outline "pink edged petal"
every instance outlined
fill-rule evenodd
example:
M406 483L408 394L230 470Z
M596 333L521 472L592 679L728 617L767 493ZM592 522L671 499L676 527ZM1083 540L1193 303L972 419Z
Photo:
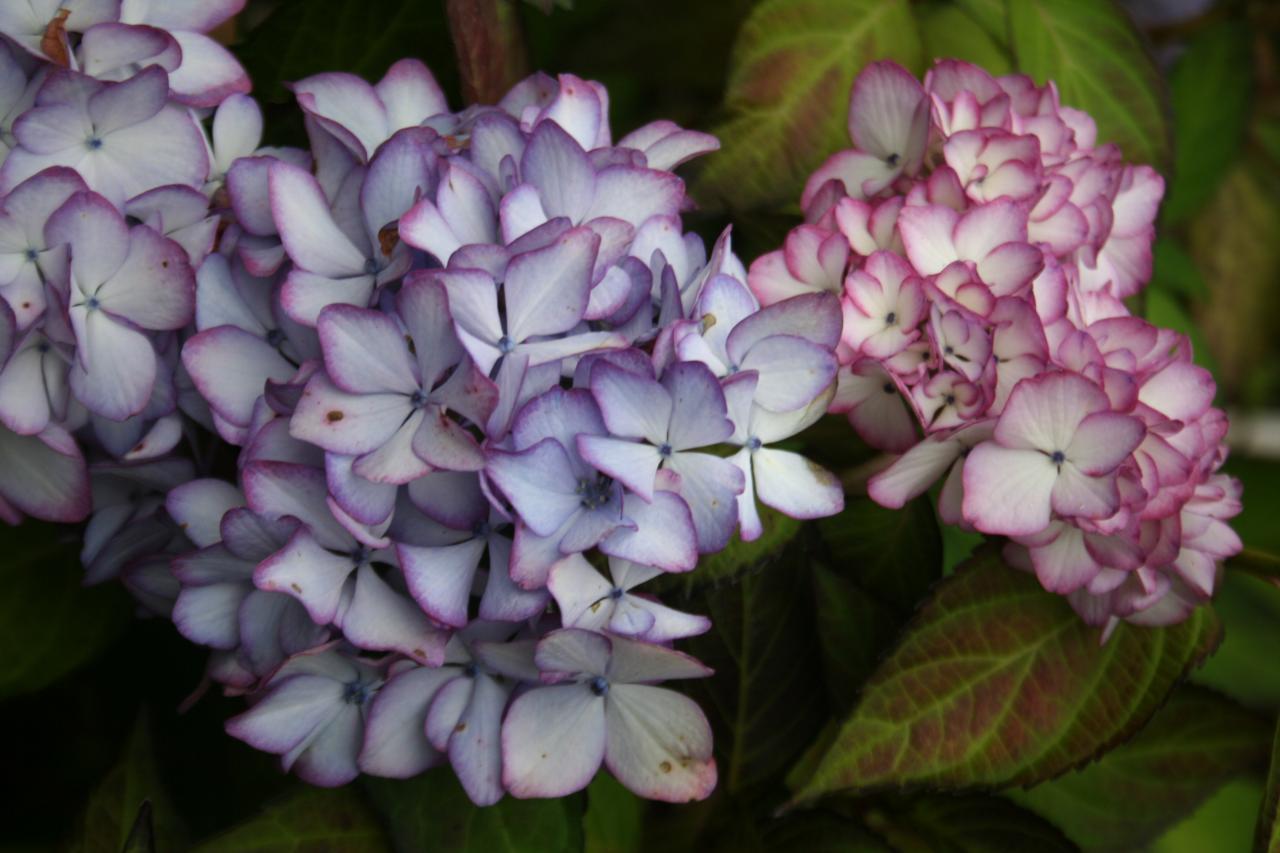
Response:
M289 422L289 431L294 437L330 451L350 455L361 455L376 450L394 437L403 423L413 412L407 396L399 394L348 394L337 387L321 372L311 378Z
M252 420L256 401L263 395L266 381L287 382L297 370L276 350L259 337L234 326L220 326L199 333L187 341L182 352L183 365L203 397L223 418L237 425L248 425Z
M69 245L75 256L72 272L73 279L83 292L89 293L111 278L126 260L130 247L130 236L124 218L107 199L95 193L86 191L74 194L49 217L44 229L44 238L48 246Z
M363 161L367 161L382 142L390 135L386 111L374 87L355 75L338 72L316 74L290 85L300 105L307 113L316 117L326 129L331 131Z
M562 445L553 438L547 438L518 453L495 450L490 451L486 474L514 506L523 522L539 536L548 536L557 531L566 520L581 508L581 496L578 492L578 481L571 469L568 456Z
M745 318L733 328L726 342L726 350L732 359L741 359L759 342L773 336L784 335L797 337L827 348L834 348L841 339L841 325L838 298L835 294L826 292L800 295L769 306Z
M646 501L652 499L657 470L662 458L656 448L649 444L610 437L583 434L578 437L576 447L583 459L595 469L612 477Z
M542 122L534 131L521 157L521 174L524 180L535 189L546 217L568 217L574 224L581 224L585 220L595 191L596 175L582 146L561 127L551 122ZM528 209L531 201L526 198L522 207Z
M928 97L917 78L901 66L891 61L880 61L866 66L856 79L851 92L848 121L850 135L856 147L886 160L890 166L911 167L922 154L928 138L929 124Z
M343 634L360 648L373 651L396 651L428 666L438 666L444 661L444 648L449 634L433 626L412 600L393 590L371 565L365 564L358 571L351 604L342 617Z
M196 547L205 548L222 540L220 525L223 517L230 509L244 506L244 495L233 485L223 480L212 478L205 478L183 483L169 491L165 499L165 509Z
M448 295L448 307L462 342L480 369L487 372L501 355L496 345L503 333L497 298L497 286L490 275L482 271L465 269L440 272L435 279L444 285Z
M448 112L448 104L443 92L429 69L419 60L410 58L398 61L391 66L382 79L374 87L386 110L389 127L392 131L422 123L426 118Z
M1051 592L1066 595L1088 584L1097 574L1101 568L1090 554L1084 543L1084 536L1079 529L1071 525L1061 524L1057 535L1050 543L1029 549L1035 572L1042 585Z
M568 332L581 321L588 303L591 283L590 276L600 239L589 229L573 229L560 237L551 246L519 255L509 264L504 286L506 297L508 334L513 341L522 341L534 335L550 335Z
M278 234L271 208L268 177L271 165L276 159L263 156L238 158L228 168L224 179L231 207L240 226L251 235L265 237ZM283 250L277 243L273 247L283 254Z
M964 448L958 441L926 439L913 447L900 457L888 468L872 477L868 484L868 493L877 503L890 508L901 508L908 501L927 491L961 455Z
M595 194L586 219L605 217L623 220L636 228L652 216L670 216L678 213L684 196L684 182L668 172L622 166L613 166L601 170L595 177Z
M176 627L183 636L195 643L219 649L233 649L239 644L238 611L246 596L252 589L252 585L242 582L184 588L175 601L172 616Z
M121 19L127 23L138 23L169 30L183 30L203 33L212 30L243 10L246 0L165 0L161 2L135 2L127 0L122 4L111 0L99 0L93 5L124 6L120 11ZM73 5L83 6L84 2Z
M995 439L1007 447L1038 450L1047 453L1065 450L1080 423L1090 414L1111 408L1105 392L1093 383L1081 376L1069 373L1050 373L1019 384L1011 393L995 429Z
M280 298L282 307L289 318L303 326L314 327L321 312L331 305L349 305L363 308L369 304L376 282L373 275L360 275L338 279L317 275L298 268L290 270L281 290Z
M409 245L423 250L434 256L442 265L447 264L449 259L463 243L454 233L434 202L428 199L422 199L400 218L398 229L400 238Z
M501 772L503 756L500 731L510 692L509 687L484 674L475 677L475 685L468 704L449 737L448 752L452 766L468 796L478 805L491 805L503 797L503 789Z
M606 739L605 698L595 695L586 684L567 684L533 689L513 702L502 727L503 783L512 795L519 798L564 796L584 788L594 776L604 759Z
M292 675L278 682L264 698L249 710L227 721L226 730L229 734L261 750L276 753L286 753L313 737L317 730L331 721L343 704L344 685L340 681L317 675Z
M708 618L675 610L659 603L636 595L630 595L623 598L609 623L609 630L617 634L634 637L652 643L668 643L674 640L703 634L710 630L712 623Z
M777 335L761 341L749 350L739 366L741 370L756 370L759 377L754 401L764 408L777 412L787 412L804 408L835 381L838 365L836 356L830 349L801 338L790 335Z
M24 435L34 435L46 428L54 414L60 387L64 388L65 370L61 356L54 352L41 353L36 339L29 338L0 371L0 422L12 430Z
M288 517L296 518L308 527L323 547L341 551L353 547L351 538L332 516L326 503L327 485L324 471L301 464L278 461L255 461L245 466L242 473L242 483L249 507L257 513L272 521Z
M179 329L188 324L193 317L195 292L194 276L182 247L145 226L137 226L130 231L129 251L120 268L96 293L103 308L146 329L159 330Z
M447 752L455 728L471 701L477 679L455 678L442 686L432 703L426 719L425 734L430 744L439 751ZM453 673L457 674L459 670L453 669Z
M263 130L263 118L261 109L254 99L244 94L235 94L224 99L219 105L213 120L211 138L218 160L217 166L223 174L229 169L237 158L250 156L260 146Z
M371 482L354 471L353 457L328 452L325 456L326 479L331 496L340 509L360 524L376 526L388 520L394 509L397 491L394 485Z
M625 500L625 514L636 526L635 530L619 527L600 541L599 546L604 553L674 572L691 570L697 564L697 539L691 514L686 504L679 496L667 491L654 492L653 501L646 504L639 496L628 495Z
M273 217L289 256L300 268L320 276L335 278L360 274L364 271L366 259L335 222L324 193L316 179L306 170L281 161L271 163L269 174L269 188Z
M727 440L734 433L734 425L726 416L726 404L723 391L716 377L704 364L679 362L668 366L664 373L662 383L674 403L667 438L673 450L685 450L707 446Z
M610 595L614 587L579 553L564 558L553 567L548 578L547 588L559 607L564 627L600 631L606 625L614 605Z
M525 590L516 585L510 574L510 556L512 545L511 540L504 537L490 535L489 540L489 575L478 609L480 619L514 622L532 618L545 611L549 598L545 590Z
M410 593L426 613L439 622L460 628L468 624L469 603L477 569L486 547L486 541L481 537L445 547L421 547L398 544L396 550Z
M625 684L611 687L606 706L608 736L604 762L611 773L633 793L646 798L669 802L686 802L704 799L712 793L717 779L715 760L712 756L712 733L705 716L694 700L673 691L647 685Z
M845 150L832 155L816 170L811 174L802 193L801 206L807 210L821 194L830 181L835 181L844 188L844 193L855 199L864 199L879 193L901 172L899 168L890 166L878 156L863 151Z
M985 442L974 447L964 463L963 478L964 491L963 518L984 533L1011 535L1028 535L1040 532L1049 524L1051 497L1059 474L1048 456L1035 450L1010 449L991 442Z
M549 633L538 643L535 655L535 661L539 669L548 674L582 675L604 675L608 667L612 648L612 642L603 635L581 629L561 629Z
M248 73L232 53L211 38L196 32L177 30L170 32L182 50L182 64L170 74L169 84L178 101L192 107L214 107L229 96L248 93L252 87Z
M458 676L454 670L414 667L401 670L379 689L368 710L364 738L358 760L361 772L388 778L409 778L443 761L443 757L425 737L425 724L430 707L441 687Z
M486 457L473 435L438 406L431 406L424 411L425 417L419 429L415 432L412 443L413 452L433 468L454 471L480 471L485 467Z
M1188 421L1201 417L1212 403L1216 388L1212 375L1205 369L1186 361L1175 361L1144 382L1139 392L1140 401L1172 419Z
M349 393L364 394L383 392L395 392L408 395L420 389L414 375L414 363L402 332L391 317L381 312L343 305L335 305L323 311L316 326L324 353L326 370L336 386Z
M100 187L117 204L157 187L176 184L192 187L200 187L208 176L209 160L202 132L194 117L186 110L170 103L157 114L144 122L118 130L104 137L104 145L97 153L102 156L91 158L93 177L88 183Z
M1066 458L1083 473L1093 477L1109 473L1122 463L1142 442L1146 434L1146 427L1138 418L1113 412L1097 412L1084 419L1076 430L1071 442L1065 449Z
M100 138L125 128L135 126L158 114L164 106L169 92L168 76L164 70L157 66L151 66L121 82L107 85L88 98L87 109L95 131Z
M606 676L615 684L628 683L645 683L679 679L700 678L712 675L714 671L687 654L662 646L632 640L612 639L613 656Z
M998 247L1008 243L1025 243L1027 238L1027 213L1023 206L1010 199L1002 198L973 208L960 217L954 229L954 242L959 258L979 262Z
M737 525L738 517L736 498L745 489L745 478L741 471L727 460L707 453L685 452L672 455L666 469L680 476L676 491L689 507L700 553L715 553L726 547Z
M112 420L121 421L142 412L150 400L156 377L156 357L149 338L113 319L102 310L86 311L84 306L72 308L71 315L79 349L70 377L71 392L90 410Z
M631 372L602 361L591 371L591 391L599 407L605 424L611 433L623 438L645 439L654 444L660 444L666 440L673 407L670 392L650 377Z
M497 235L497 218L489 192L481 181L470 172L457 166L449 166L442 177L437 198L438 210L461 245L494 243Z
M977 274L992 290L998 296L1012 295L1021 291L1032 282L1044 267L1044 256L1040 249L1027 243L1011 242L1000 246L977 262Z
M1086 475L1069 462L1062 466L1052 490L1052 506L1054 511L1063 516L1080 516L1088 518L1105 518L1114 514L1119 506L1119 496L1115 476L1097 477Z
M306 608L312 620L319 624L331 624L336 617L347 580L356 567L349 556L336 554L322 547L305 527L295 533L285 547L258 565L254 573L254 582L259 589L286 593L298 599Z
M51 425L38 435L22 436L0 426L0 498L23 513L47 521L70 523L81 521L88 516L92 505L88 473L81 451L73 438L61 428Z
M359 707L345 702L332 721L320 731L292 763L292 768L300 778L314 785L325 787L339 787L352 781L360 774L356 761L363 735L363 716ZM283 757L287 764L292 753Z
M796 453L770 448L762 448L753 454L755 488L761 502L795 518L818 518L838 514L844 507L843 491L838 478L830 472Z

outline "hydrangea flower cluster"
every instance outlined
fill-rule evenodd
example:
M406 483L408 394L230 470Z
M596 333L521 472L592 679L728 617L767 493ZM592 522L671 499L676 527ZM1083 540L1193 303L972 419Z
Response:
M1225 458L1226 417L1212 405L1216 389L1211 374L1193 363L1189 340L1131 315L1123 300L1139 292L1151 275L1153 224L1165 185L1154 169L1125 164L1116 145L1098 143L1091 117L1061 104L1056 89L1017 75L994 78L973 64L942 60L920 81L892 62L875 63L862 72L852 89L848 127L855 147L834 155L811 176L801 199L807 221L788 235L784 248L756 260L749 273L750 288L766 306L804 294L838 294L843 308L839 386L830 411L844 412L859 435L876 448L901 455L869 481L869 495L884 506L898 507L942 481L937 507L943 522L1007 538L1006 558L1035 573L1045 589L1065 595L1085 620L1111 629L1121 620L1150 626L1178 622L1213 594L1218 562L1242 549L1226 521L1240 511L1240 485L1218 471Z
M763 532L758 502L801 519L834 514L844 505L838 479L778 444L824 415L835 392L840 321L837 297L811 293L761 309L725 232L709 251L680 225L686 190L670 169L717 146L713 138L659 121L612 142L604 87L572 76L534 76L515 86L499 104L453 112L426 66L406 59L374 86L350 74L322 74L293 84L311 141L310 151L257 148L258 112L242 95L223 101L213 120L211 199L220 216L216 248L199 263L192 302L193 332L180 346L180 367L222 440L238 448L234 480L208 476L171 485L149 542L132 547L127 582L190 639L213 649L210 678L254 703L227 728L317 785L341 785L362 773L406 778L447 760L474 802L564 794L583 788L602 765L638 795L677 802L708 796L716 780L709 725L696 703L657 682L709 675L709 669L671 647L672 641L709 630L708 619L667 608L642 588L659 574L694 570L700 557ZM111 539L113 555L137 537L142 525Z
M29 0L0 7L0 197L0 517L13 524L26 515L59 522L79 521L95 512L84 548L91 581L113 576L127 560L151 550L168 533L153 523L164 489L193 477L193 466L170 455L183 438L183 408L199 416L199 402L183 399L184 379L178 357L181 332L195 315L195 269L213 249L220 220L208 203L221 161L254 148L243 120L257 108L243 96L250 82L237 60L205 34L241 10L244 0L69 0ZM211 143L201 121L208 109L230 98L238 105L216 123Z

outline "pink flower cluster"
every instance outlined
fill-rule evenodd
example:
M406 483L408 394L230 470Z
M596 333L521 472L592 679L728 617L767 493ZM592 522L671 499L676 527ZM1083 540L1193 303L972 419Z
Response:
M755 261L748 283L764 305L816 291L839 294L843 310L839 386L830 411L845 413L860 436L876 448L901 455L869 482L869 495L884 506L899 507L942 480L937 506L943 522L1007 538L1009 561L1034 571L1045 589L1063 594L1089 623L1112 627L1120 620L1153 626L1179 621L1212 595L1219 562L1242 548L1226 521L1240 511L1240 484L1218 471L1225 458L1226 417L1212 406L1216 388L1210 373L1195 365L1187 338L1131 315L1123 300L1139 292L1151 275L1153 226L1164 184L1154 169L1124 163L1116 145L1098 143L1092 118L1059 102L1057 90L1018 75L995 78L967 62L941 61L920 82L895 63L875 63L862 72L851 91L849 126L854 148L836 153L812 175L801 198L807 222L790 233L783 248Z

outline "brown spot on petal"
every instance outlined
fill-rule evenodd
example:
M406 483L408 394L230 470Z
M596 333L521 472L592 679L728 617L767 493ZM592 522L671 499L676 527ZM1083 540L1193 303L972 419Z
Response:
M659 768L663 773L670 773L673 768L672 764L668 761L665 760L660 763Z
M460 733L466 730L467 726L466 722L460 722L455 726L454 733Z
M383 255L389 257L396 246L399 242L398 223L391 223L380 229L377 236L380 249Z
M717 322L717 319L714 314L708 313L702 316L701 321L702 330L704 333L715 326Z
M300 585L295 582L290 584L291 589L297 593L301 594L303 590Z
M329 423L335 423L343 420L344 414L342 411L335 410L327 412L326 419Z
M413 655L422 658L426 657L425 651L419 648L416 648L412 650Z
M65 23L72 12L68 9L63 8L58 10L48 24L41 38L40 49L52 62L63 67L69 67L69 54L66 34Z

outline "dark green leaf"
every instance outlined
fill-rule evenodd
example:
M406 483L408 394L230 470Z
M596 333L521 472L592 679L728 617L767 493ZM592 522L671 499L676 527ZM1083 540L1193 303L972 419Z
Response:
M1164 222L1171 224L1183 221L1208 201L1223 176L1239 154L1250 118L1252 81L1251 36L1243 21L1227 20L1202 30L1191 41L1169 77L1174 134L1177 144L1175 170L1161 212Z
M841 515L819 520L818 529L829 550L831 568L878 597L901 613L912 611L934 582L941 576L942 558L942 540L931 502L927 497L917 498L898 510L888 509L865 497L849 497Z
M1278 722L1274 734L1270 765L1255 834L1255 849L1269 853L1280 853L1280 823L1277 819L1280 808L1280 722Z
M764 532L758 539L748 542L742 541L736 533L726 548L719 552L701 557L695 569L689 573L664 575L649 585L653 591L681 590L687 595L699 588L731 582L747 572L760 570L780 557L784 550L801 530L801 522L762 505L759 510Z
M844 712L850 710L862 684L874 669L885 649L892 641L902 621L896 612L852 581L820 564L814 564L812 568L817 631L820 639L826 685L835 711Z
M1178 680L1213 650L1221 629L1211 608L1199 608L1186 623L1163 630L1120 625L1105 645L1099 645L1099 632L1085 625L1062 597L1043 591L1033 575L1007 568L990 549L940 583L905 635L903 641L866 684L862 698L813 776L795 793L794 802L807 802L827 794L926 785L955 789L1030 784L1076 767L1126 739L1152 715Z
M1166 237L1157 237L1153 249L1153 268L1152 287L1177 294L1189 300L1204 301L1210 297L1210 289L1191 256L1177 243Z
M955 5L981 26L991 40L1000 45L1008 46L1009 41L1008 0L954 0Z
M492 806L478 807L471 803L450 768L435 768L411 780L401 781L369 778L364 781L374 804L388 822L395 848L402 851L445 850L455 853L556 853L583 849L583 833L580 797L569 797L552 800L520 800L509 797Z
M1196 315L1221 370L1216 374L1221 388L1228 396L1238 396L1272 359L1274 342L1280 331L1280 289L1274 287L1280 272L1280 213L1274 172L1253 161L1235 166L1220 183L1214 196L1190 223L1188 248L1199 270L1211 285L1212 297ZM1256 399L1260 403L1271 403L1270 394Z
M1008 851L1036 851L1040 853L1069 853L1077 848L1060 830L1042 818L1007 801L987 796L935 797L911 800L904 807L869 811L865 817L869 826L886 838L898 853L1004 853Z
M713 632L691 640L690 651L714 669L716 675L692 685L716 728L716 743L721 785L731 796L764 782L789 763L812 740L821 724L826 708L805 555L792 550L783 558L735 583L706 592L707 611L716 626Z
M1255 549L1245 548L1242 552L1228 561L1228 567L1233 570L1246 572L1260 578L1275 581L1280 581L1280 557L1272 554Z
M102 781L90 798L84 814L82 831L74 849L82 853L116 853L123 850L147 851L151 849L174 850L185 848L185 831L178 816L172 807L159 775L146 713L137 719L120 760Z
M1136 737L1080 770L1009 796L1055 823L1084 848L1101 851L1140 850L1198 806L1229 779L1265 761L1271 730L1269 721L1210 691L1188 686L1175 691L1169 702Z
M639 853L642 849L642 835L643 823L647 802L629 791L607 773L599 773L586 789L587 807L583 819L586 853Z
M806 812L789 816L769 827L765 837L768 850L778 853L888 853L888 847L856 822L840 815L817 812Z
M1268 582L1236 571L1227 571L1216 594L1214 605L1227 628L1221 647L1194 677L1195 682L1223 692L1252 707L1280 710L1280 668L1275 666L1275 650L1280 648L1280 589Z
M127 596L114 584L87 589L81 585L83 575L75 544L67 530L52 525L29 522L15 528L0 527L0 604L0 697L30 692L51 684L70 671L101 654L129 622L131 613Z
M391 64L407 56L423 57L443 84L455 82L454 57L441 4L428 4L413 0L311 0L281 0L234 50L254 81L256 95L278 103L290 99L283 85L320 72L347 71L374 81L380 78Z
M1161 76L1130 21L1112 0L1020 0L1009 4L1011 42L1018 67L1041 83L1056 80L1063 104L1087 111L1097 122L1099 142L1118 142L1127 160L1148 163L1165 170L1171 161L1170 127L1166 116L1166 94Z
M1262 779L1247 777L1230 781L1193 813L1164 835L1150 848L1153 853L1211 853L1249 850L1262 800Z
M198 846L197 853L309 853L322 850L328 853L379 853L390 850L386 835L375 814L361 797L357 788L349 787L334 789L302 787L285 799L267 807L262 814Z
M1012 59L1006 42L996 40L985 26L959 5L948 0L933 0L918 7L917 12L926 61L947 58L961 59L981 66L993 75L1007 74L1013 71Z
M921 66L921 45L907 0L764 0L755 7L741 29L734 47L726 101L729 118L715 129L724 147L709 159L694 189L704 206L742 210L792 203L798 198L808 174L833 153L850 145L846 122L849 93L856 73L872 59L894 59L916 72Z

